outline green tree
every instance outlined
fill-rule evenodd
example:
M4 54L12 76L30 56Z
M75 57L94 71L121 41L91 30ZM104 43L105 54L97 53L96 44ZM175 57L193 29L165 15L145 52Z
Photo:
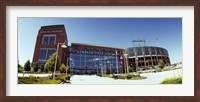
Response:
M128 68L129 72L133 72L133 69L129 64Z
M165 65L165 64L163 60L159 60L158 65L159 68L163 69Z
M66 73L66 69L67 67L63 64L61 64L60 69L61 74L62 73Z
M30 60L28 60L24 65L24 70L26 71L30 71L31 69L30 64Z
M34 72L38 72L38 71L40 68L38 64L38 62L37 62L34 68Z
M40 68L41 72L44 72L45 70L44 66L45 64L44 62Z
M55 62L57 54L55 52L47 61L44 66L45 70L51 71L53 73L54 72ZM57 58L56 70L59 70L60 66L61 65L59 55Z

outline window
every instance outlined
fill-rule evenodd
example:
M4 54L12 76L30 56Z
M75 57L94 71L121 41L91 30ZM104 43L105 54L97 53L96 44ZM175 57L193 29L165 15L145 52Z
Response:
M55 35L44 35L43 40L43 45L54 44L55 44Z
M48 39L50 39L49 42L49 44L54 44L55 40L55 36L52 36Z
M138 55L142 55L142 48L138 47L140 48L137 48Z
M54 49L40 49L39 58L39 60L43 61L48 60L51 55L57 51Z
M45 36L43 39L43 44L48 44L48 38L50 37Z
M145 50L145 54L148 55L149 55L149 49L150 48L146 47L143 49Z
M56 50L48 49L48 54L47 52L46 60L50 58L52 54L53 54L57 51Z
M46 58L46 54L47 50L45 49L40 49L39 59L41 60L45 60Z

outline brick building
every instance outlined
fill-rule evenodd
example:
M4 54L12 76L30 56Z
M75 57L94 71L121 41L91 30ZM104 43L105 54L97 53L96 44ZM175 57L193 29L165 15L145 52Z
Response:
M47 26L42 26L38 32L35 48L33 56L32 67L34 67L37 62L39 66L45 65L44 64L51 55L56 52L58 43L65 43L67 45L68 43L66 31L64 25L51 25ZM61 44L59 44L59 49L58 54L62 63L66 63L67 61L67 51L69 50L61 48Z

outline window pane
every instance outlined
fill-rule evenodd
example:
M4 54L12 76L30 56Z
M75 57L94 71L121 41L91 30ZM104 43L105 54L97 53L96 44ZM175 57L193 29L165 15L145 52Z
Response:
M49 37L45 36L43 40L43 44L48 44Z
M40 49L39 60L45 60L46 56L46 54L47 50L45 49Z
M48 50L47 59L45 60L48 60L52 54L56 52L56 50Z
M50 36L50 39L49 44L54 44L55 40L55 36Z

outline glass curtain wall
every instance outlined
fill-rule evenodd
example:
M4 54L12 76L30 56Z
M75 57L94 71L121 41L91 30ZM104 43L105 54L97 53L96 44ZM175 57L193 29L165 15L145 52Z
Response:
M88 49L74 49L70 55L70 69L71 67L74 71L73 72L84 73L85 69L86 71L87 69L88 73L95 73L99 74L106 73L116 73L117 71L117 63L119 67L119 61L118 57L116 62L116 55L115 51L102 50Z

